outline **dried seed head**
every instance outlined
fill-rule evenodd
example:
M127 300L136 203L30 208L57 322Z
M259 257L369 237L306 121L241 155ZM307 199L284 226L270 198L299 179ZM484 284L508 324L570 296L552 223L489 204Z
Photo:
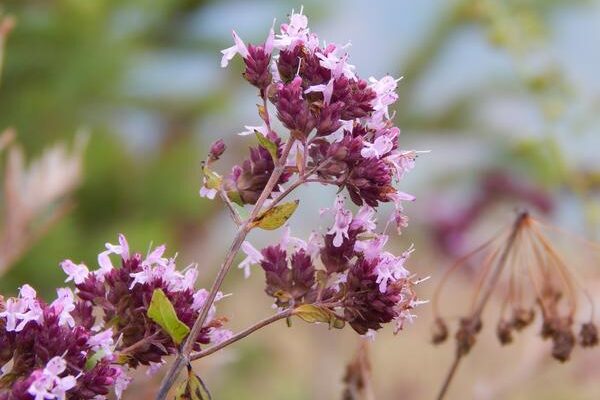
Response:
M553 346L552 351L552 356L561 362L564 362L568 360L576 342L575 336L572 330L572 319L567 317L565 318L561 318L556 320L555 330L552 337Z
M448 337L448 330L447 326L445 322L441 317L437 317L434 322L432 329L432 343L437 345L442 343L446 341Z
M540 334L543 339L547 339L552 338L556 331L556 324L557 326L556 318L550 318L544 317Z
M457 346L457 353L460 355L466 355L470 350L476 341L476 336L482 328L482 323L479 317L473 318L462 318L460 322L460 327L456 334Z
M598 331L596 326L593 322L589 322L582 325L579 335L580 345L583 347L592 347L598 345Z
M530 325L533 321L535 317L535 313L532 308L528 309L522 308L515 308L513 312L511 323L514 328L519 331Z
M502 345L506 345L512 343L513 339L512 332L513 328L515 328L512 322L504 320L500 320L497 326L497 331L496 329L497 336L499 340Z

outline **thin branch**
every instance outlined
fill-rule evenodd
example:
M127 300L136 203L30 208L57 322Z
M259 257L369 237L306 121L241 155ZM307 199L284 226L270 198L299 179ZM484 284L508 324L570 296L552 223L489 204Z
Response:
M512 231L496 265L494 272L490 278L477 305L473 309L473 311L469 318L472 321L479 320L482 312L498 282L501 276L517 237L520 232L523 225L527 223L530 219L528 213L520 213L513 225ZM462 359L467 353L457 348L454 360L447 374L443 384L437 396L437 400L443 400L447 392Z
M231 217L236 224L236 225L240 226L242 224L242 220L236 209L234 208L233 204L229 198L229 197L222 187L219 190L219 195L222 200L226 205Z
M227 340L222 342L207 349L196 353L191 354L190 359L191 361L206 357L246 337L256 331L279 320L287 318L292 315L293 311L292 309L287 309L262 320L249 327L233 336Z
M175 382L182 368L189 363L189 356L193 349L194 345L208 315L209 311L226 276L227 275L240 248L247 235L252 228L252 223L259 214L264 203L271 194L285 169L286 162L295 139L290 136L274 169L265 187L255 205L248 219L239 227L235 237L223 263L212 286L208 296L187 338L181 348L179 354L163 380L156 398L158 400L165 400L170 389Z

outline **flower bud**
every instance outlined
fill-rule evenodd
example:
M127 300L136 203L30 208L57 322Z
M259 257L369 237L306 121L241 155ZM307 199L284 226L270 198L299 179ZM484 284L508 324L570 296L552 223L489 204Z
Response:
M221 139L220 139L216 141L211 145L209 153L209 157L210 161L215 161L219 159L222 156L226 149L226 145L225 145L223 140Z
M589 322L582 325L579 335L580 341L580 345L583 347L592 347L598 345L598 332L597 328L593 322Z

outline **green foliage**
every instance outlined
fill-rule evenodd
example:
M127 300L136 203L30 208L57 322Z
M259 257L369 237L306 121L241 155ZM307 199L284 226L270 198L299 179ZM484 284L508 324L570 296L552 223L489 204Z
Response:
M148 317L150 318L168 333L175 344L180 344L190 332L190 329L187 325L180 321L172 304L165 294L162 289L155 289L147 312Z
M297 208L299 203L299 199L294 201L280 204L266 211L257 217L253 224L253 225L265 230L274 230L284 225L293 214Z

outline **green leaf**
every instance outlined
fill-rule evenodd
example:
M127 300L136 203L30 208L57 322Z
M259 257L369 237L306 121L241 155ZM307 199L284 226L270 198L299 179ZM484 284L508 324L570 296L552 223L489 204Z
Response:
M255 134L258 140L260 146L266 149L270 154L274 162L278 159L277 153L278 149L277 145L261 133L255 130Z
M301 305L294 309L293 314L297 316L306 322L311 323L321 322L329 324L329 328L342 329L345 325L345 321L337 317L335 313L330 310L329 309L310 304Z
M305 304L301 305L294 309L293 314L297 316L306 322L310 323L321 322L329 323L332 317L332 313L328 310L311 304Z
M155 289L153 293L150 305L147 312L148 317L160 326L163 330L167 332L175 344L180 344L190 331L189 327L178 319L176 312L172 304L165 294L162 289Z
M210 189L217 189L217 190L221 188L222 180L221 176L216 173L209 168L208 166L204 166L203 171L204 175L206 179L206 187Z
M84 368L89 371L89 370L93 369L98 362L105 356L105 354L104 350L99 350L86 360Z
M253 226L257 226L263 229L268 230L273 230L278 228L285 224L286 221L292 216L299 204L299 200L294 200L296 201L281 204L270 209L258 216L256 220L254 221Z
M190 366L188 366L188 376L186 380L179 386L176 392L175 400L211 400L212 397L206 386L203 382L200 377L195 374Z

